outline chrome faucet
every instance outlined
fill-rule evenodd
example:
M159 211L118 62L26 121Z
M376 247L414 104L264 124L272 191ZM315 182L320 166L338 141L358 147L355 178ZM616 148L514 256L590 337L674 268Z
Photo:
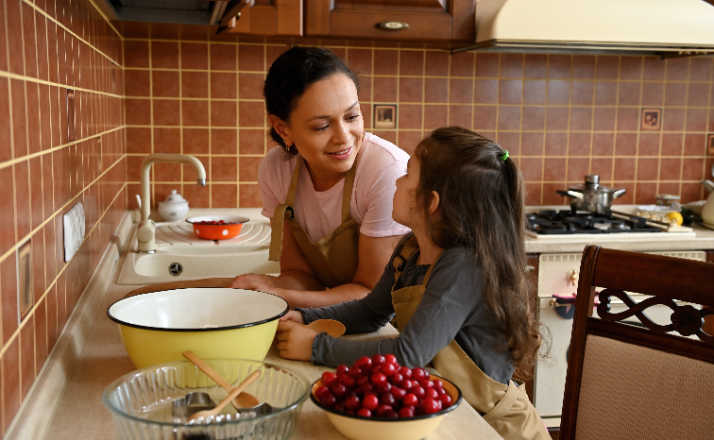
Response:
M146 157L142 163L141 180L141 190L142 194L140 207L141 213L141 220L137 234L138 248L138 252L151 253L155 252L155 235L156 225L150 218L150 195L149 180L151 165L155 162L159 161L168 162L182 162L194 165L198 173L197 183L202 186L206 186L206 174L204 166L195 156L178 154L153 154Z

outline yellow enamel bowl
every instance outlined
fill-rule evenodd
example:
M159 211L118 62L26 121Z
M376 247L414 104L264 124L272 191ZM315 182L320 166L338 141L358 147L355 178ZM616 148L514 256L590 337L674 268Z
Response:
M147 293L123 298L110 305L107 310L108 317L118 324L123 343L133 364L139 369L154 365L183 359L182 352L190 350L203 359L247 359L260 361L264 360L276 332L279 318L288 312L288 304L283 298L263 292L228 288L187 288Z
M328 419L339 432L346 437L353 440L417 440L426 438L437 428L447 414L455 409L462 402L462 395L460 389L454 384L441 376L430 375L430 379L434 380L439 379L442 383L444 388L451 397L454 403L438 412L431 414L418 415L412 418L389 419L373 417L368 418L340 413L321 404L315 395L316 390L322 385L321 380L316 380L311 389L310 398L315 405L325 411Z

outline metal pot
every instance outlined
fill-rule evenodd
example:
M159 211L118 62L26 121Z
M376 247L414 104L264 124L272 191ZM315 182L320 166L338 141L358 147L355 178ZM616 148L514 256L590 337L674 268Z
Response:
M595 213L602 214L609 214L613 200L621 196L626 192L626 188L616 189L612 189L599 185L599 175L595 174L585 175L585 186L569 188L566 190L557 190L558 193L571 198L571 208L575 210L584 210Z

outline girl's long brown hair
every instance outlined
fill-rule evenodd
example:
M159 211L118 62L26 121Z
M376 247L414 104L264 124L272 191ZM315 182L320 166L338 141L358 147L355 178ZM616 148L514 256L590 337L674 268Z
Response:
M494 142L472 131L459 127L446 127L435 130L417 146L414 154L420 160L420 181L417 195L426 212L432 191L436 191L440 197L439 215L433 218L427 215L429 231L434 242L444 249L456 246L463 246L473 250L483 274L484 284L483 294L490 309L503 327L514 364L523 367L531 366L541 341L534 311L530 309L527 281L525 276L526 260L524 241L524 201L522 180L518 169L505 151Z

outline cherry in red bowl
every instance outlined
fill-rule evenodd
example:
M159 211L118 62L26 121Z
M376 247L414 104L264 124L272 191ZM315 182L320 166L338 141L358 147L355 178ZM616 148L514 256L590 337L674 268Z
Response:
M313 384L310 396L315 405L324 410L328 418L338 431L349 438L371 440L390 439L407 440L424 438L437 427L445 415L454 410L462 400L461 392L458 387L447 379L429 373L423 368L410 368L399 365L393 355L376 355L371 357L362 357L351 366L341 365L333 372L328 370Z

